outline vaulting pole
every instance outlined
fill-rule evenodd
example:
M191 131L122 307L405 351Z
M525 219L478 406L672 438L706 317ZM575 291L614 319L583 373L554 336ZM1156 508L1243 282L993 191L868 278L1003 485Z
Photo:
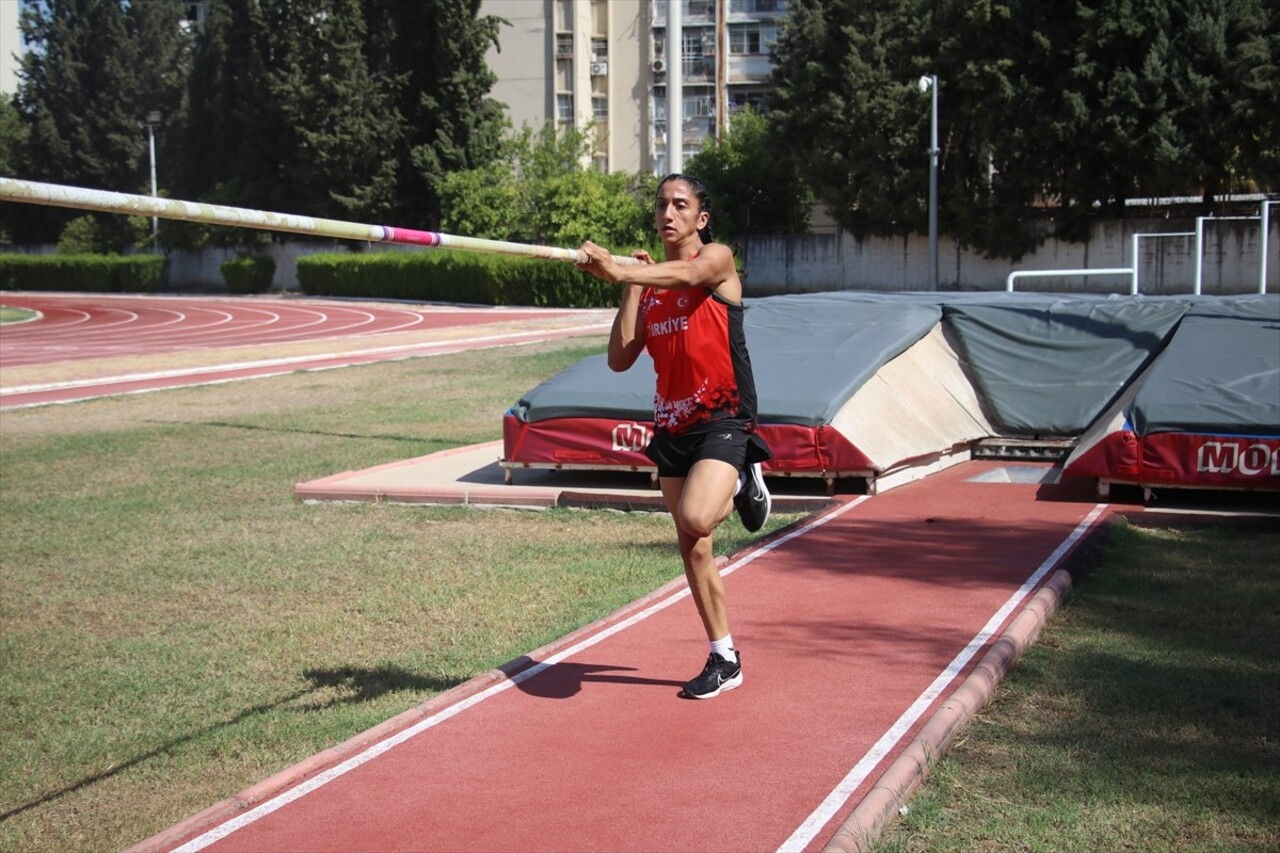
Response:
M467 237L389 226L364 224L220 205L167 199L22 180L0 176L0 201L25 203L258 229L320 237L445 248L474 252L570 261L584 260L578 250ZM628 265L640 263L633 258L614 256L615 262Z

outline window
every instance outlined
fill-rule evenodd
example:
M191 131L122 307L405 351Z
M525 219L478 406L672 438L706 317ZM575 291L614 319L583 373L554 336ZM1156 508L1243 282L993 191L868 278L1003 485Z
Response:
M762 114L767 111L767 94L763 91L747 91L745 92L732 92L728 99L728 108L730 115L749 108L755 112Z
M702 30L686 29L682 34L682 54L683 58L698 57L703 54L704 35ZM707 30L709 34L714 45L714 31Z
M593 37L591 41L592 62L602 62L607 61L609 52L607 38Z
M604 97L592 97L592 115L594 120L598 122L607 122L609 116L608 111L608 99Z
M729 0L728 14L743 14L752 15L762 13L776 13L788 11L787 0Z
M683 103L683 111L685 120L708 117L714 115L715 111L714 96L703 95L684 96Z
M729 26L729 50L732 55L768 55L771 51L771 47L777 38L777 30L775 26L753 23L749 24L737 24Z
M562 123L573 123L575 118L574 99L573 94L565 94L563 93L556 96L557 112L557 120Z
M574 38L572 33L556 33L556 56L559 58L572 57L574 52Z
M194 28L199 31L203 30L209 14L209 0L190 0L186 4L184 19L181 23L185 30L189 31Z

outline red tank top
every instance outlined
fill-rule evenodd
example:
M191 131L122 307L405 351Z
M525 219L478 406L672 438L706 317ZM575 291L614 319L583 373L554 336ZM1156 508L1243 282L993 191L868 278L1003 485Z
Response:
M725 418L746 418L754 424L756 413L756 394L743 329L743 305L728 302L705 288L648 288L641 297L646 348L654 363L657 379L654 407L655 428L672 433L683 433L705 423Z

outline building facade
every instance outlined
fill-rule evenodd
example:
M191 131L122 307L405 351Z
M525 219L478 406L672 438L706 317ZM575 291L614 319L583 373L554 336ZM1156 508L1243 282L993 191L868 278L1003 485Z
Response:
M22 41L19 20L21 8L21 0L0 0L0 96L10 97L16 93L18 88L18 71L25 48Z
M668 144L675 144L668 121L667 84L676 73L680 74L682 114L678 129L685 158L725 131L734 113L747 107L762 108L772 72L771 50L787 10L787 0L678 0L681 21L680 62L673 68L667 47L668 0L484 0L481 13L499 16L511 24L501 28L498 49L491 49L487 60L498 78L491 95L506 105L513 125L539 127L548 120L597 131L593 165L603 171L666 173Z

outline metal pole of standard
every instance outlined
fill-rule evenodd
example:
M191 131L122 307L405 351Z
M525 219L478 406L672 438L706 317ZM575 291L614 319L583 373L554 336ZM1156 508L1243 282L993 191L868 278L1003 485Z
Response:
M682 80L682 43L683 35L682 10L683 0L667 0L666 58L667 62L667 145L668 173L676 174L683 172L683 103Z
M930 279L932 290L938 291L940 281L938 239L938 161L939 157L938 130L938 79L936 75L921 76L918 84L921 91L929 90L931 95L931 127L929 153L930 162L929 175L929 239L930 261Z
M1260 212L1260 221L1261 231L1259 243L1260 266L1259 277L1259 293L1264 295L1267 291L1267 277L1269 244L1270 208L1274 201L1264 200L1261 205Z
M158 195L157 182L156 153L155 142L155 128L161 117L160 112L152 110L148 113L146 123L148 128L150 165L150 183L151 195L154 199ZM152 216L152 223L153 251L158 254L158 217Z

